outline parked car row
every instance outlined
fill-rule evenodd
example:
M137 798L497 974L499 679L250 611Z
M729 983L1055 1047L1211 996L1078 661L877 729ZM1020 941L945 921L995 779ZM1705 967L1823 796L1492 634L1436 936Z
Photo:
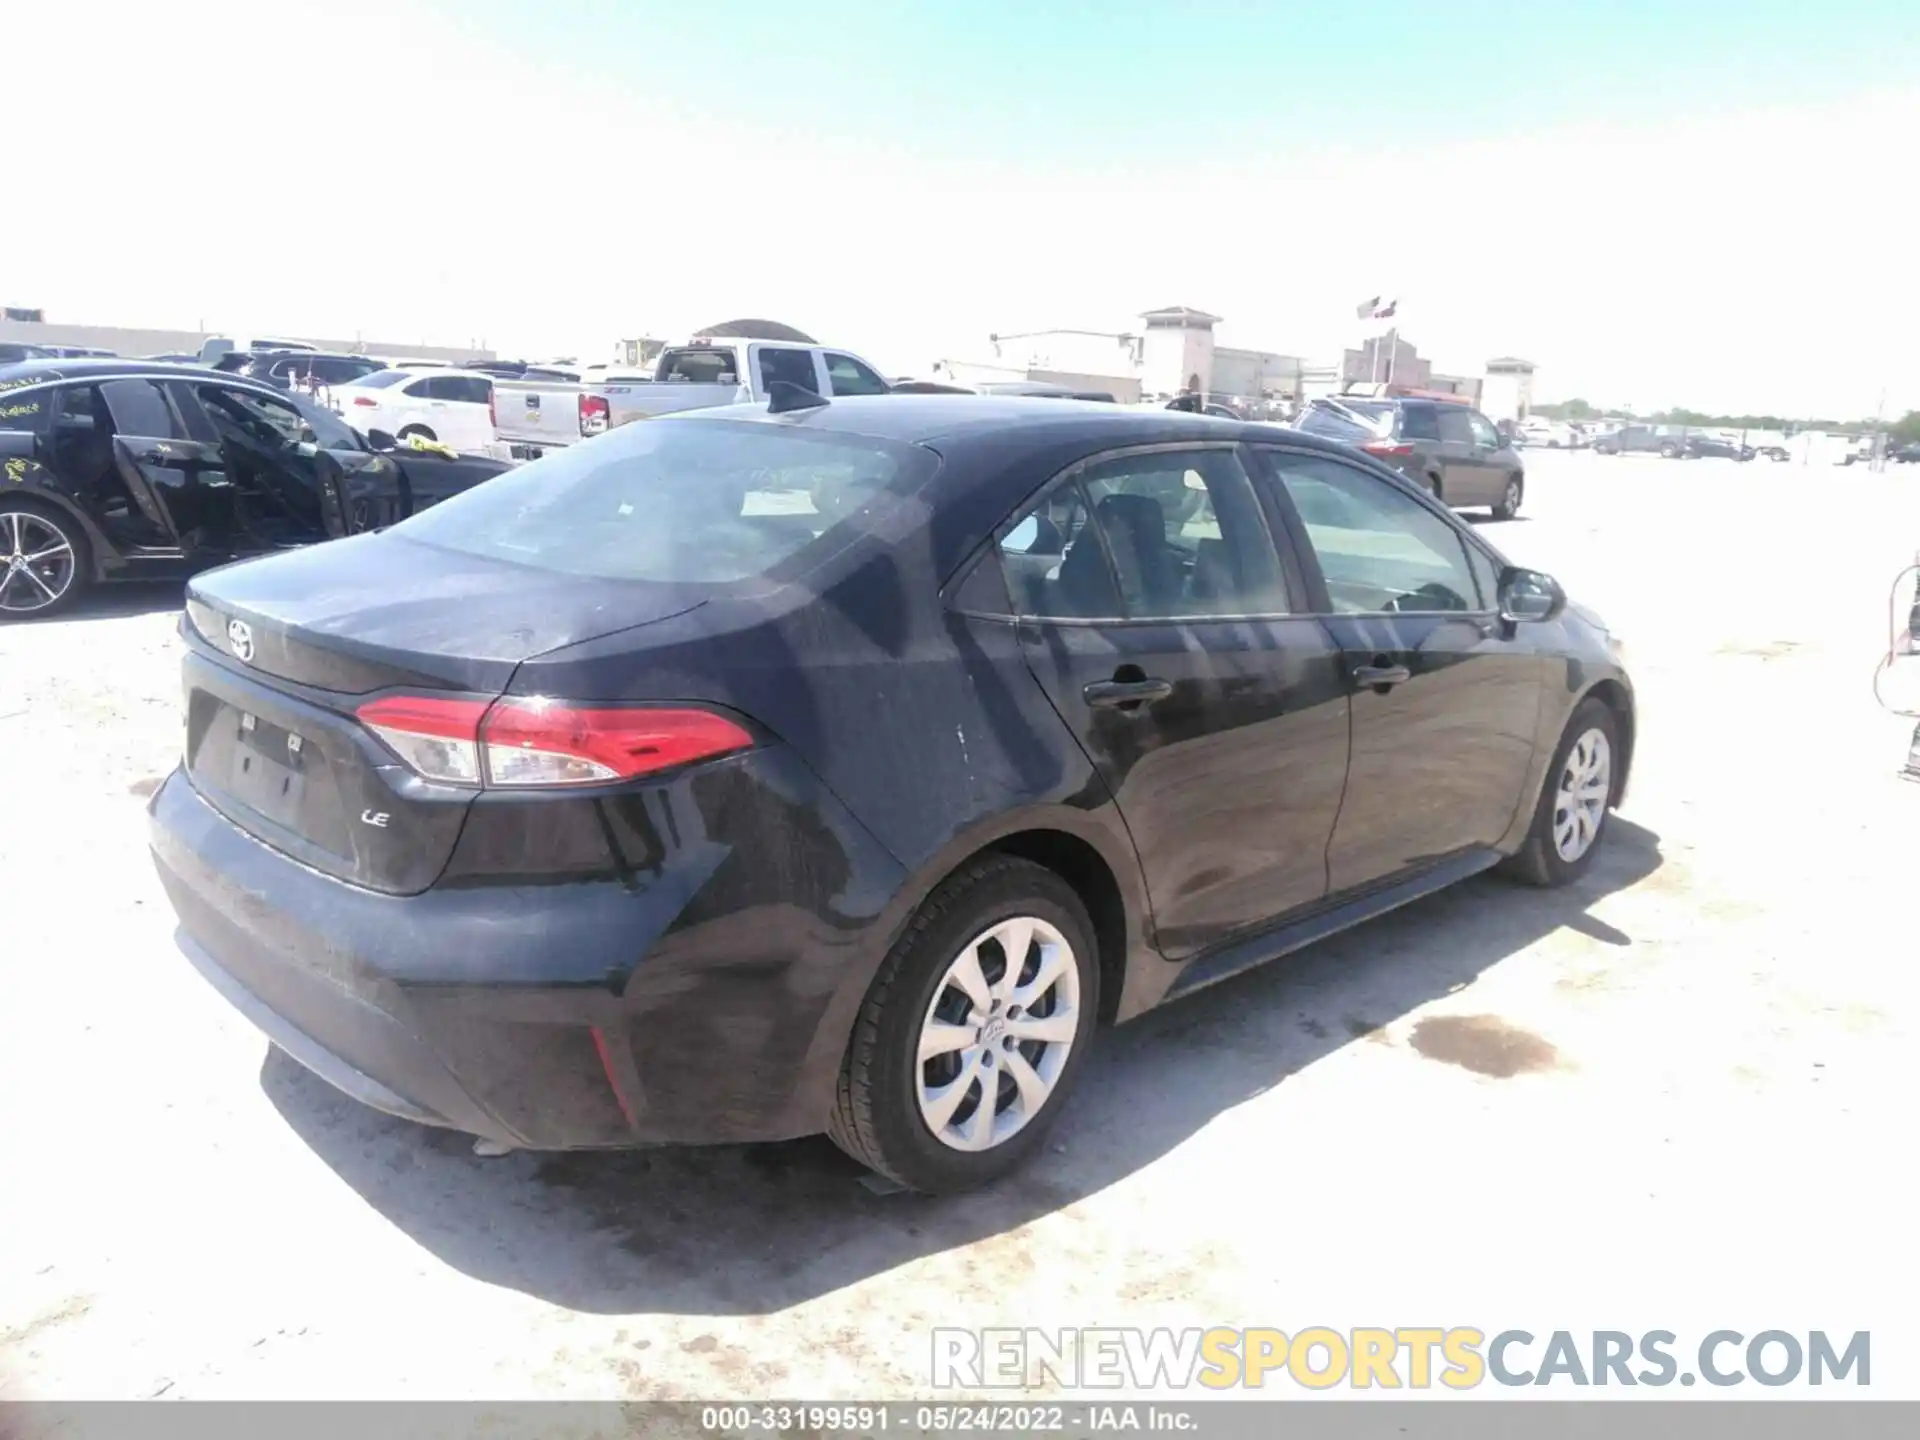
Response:
M0 368L0 616L48 615L70 605L96 582L187 575L232 559L295 547L388 524L511 468L503 461L411 449L381 430L357 431L310 398L228 372L145 360L35 360Z

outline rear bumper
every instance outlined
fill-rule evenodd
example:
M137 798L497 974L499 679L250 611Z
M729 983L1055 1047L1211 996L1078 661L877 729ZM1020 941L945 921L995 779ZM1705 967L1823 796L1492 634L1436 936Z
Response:
M842 811L809 838L815 855L797 874L832 877L831 896L795 887L794 833L752 823L747 845L713 839L711 820L733 814L758 791L806 784L799 762L777 750L674 779L668 787L682 842L653 876L490 885L467 875L412 897L380 894L324 875L252 838L204 801L183 771L174 772L150 801L150 852L179 922L175 943L198 971L281 1050L342 1091L380 1111L530 1150L783 1139L823 1128L844 1043L842 996L862 994L885 944L878 921L904 876Z

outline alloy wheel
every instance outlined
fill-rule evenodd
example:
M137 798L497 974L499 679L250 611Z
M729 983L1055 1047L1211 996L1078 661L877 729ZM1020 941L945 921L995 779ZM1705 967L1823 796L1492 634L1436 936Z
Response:
M1583 732L1566 753L1555 797L1552 833L1555 850L1564 862L1576 862L1592 847L1603 823L1611 785L1611 746L1606 734L1596 727Z
M34 511L14 509L0 512L0 611L21 614L42 610L58 602L72 586L77 569L77 556L72 541L56 523Z
M1069 943L1057 928L1036 916L1021 915L998 922L964 947L942 975L923 1019L916 1058L916 1089L921 1118L934 1136L951 1149L976 1152L995 1148L1020 1131L1046 1107L1060 1078L1080 1025L1080 972Z
M1520 485L1517 480L1509 479L1506 486L1503 503L1503 509L1506 515L1510 516L1519 510L1522 498Z

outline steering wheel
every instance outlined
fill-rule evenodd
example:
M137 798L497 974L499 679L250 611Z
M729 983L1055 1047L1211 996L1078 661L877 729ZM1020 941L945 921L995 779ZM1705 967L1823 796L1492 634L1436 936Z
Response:
M1447 612L1461 610L1460 597L1449 587L1438 582L1427 582L1414 590L1397 595L1386 604L1385 611L1392 613Z

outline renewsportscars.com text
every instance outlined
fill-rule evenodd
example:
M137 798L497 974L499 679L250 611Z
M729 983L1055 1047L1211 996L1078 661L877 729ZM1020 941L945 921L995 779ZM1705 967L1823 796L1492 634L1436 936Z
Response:
M1336 1387L1470 1390L1482 1385L1590 1387L1870 1386L1870 1332L1715 1330L1694 1341L1683 1341L1672 1331L1483 1331L1476 1327L1305 1329L1289 1333L1274 1328L1129 1328L933 1330L932 1385L969 1390L1026 1387L1049 1382L1072 1389L1094 1388L1234 1390L1285 1382L1316 1390Z

